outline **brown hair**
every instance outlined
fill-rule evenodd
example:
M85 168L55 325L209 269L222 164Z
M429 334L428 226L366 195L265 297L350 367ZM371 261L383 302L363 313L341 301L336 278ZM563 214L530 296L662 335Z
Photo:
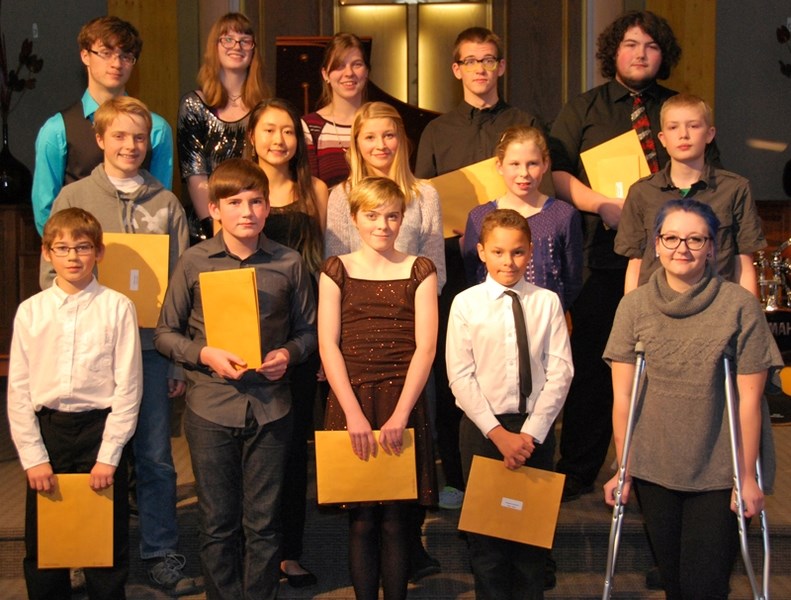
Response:
M649 11L629 11L620 16L607 27L598 37L596 58L600 63L600 69L602 76L608 79L614 78L617 72L616 63L617 52L627 30L636 25L659 45L662 55L662 61L656 79L664 80L670 76L672 70L677 64L681 55L681 49L669 24L665 19Z
M349 195L349 201L350 213L353 217L360 211L374 210L391 202L398 202L402 216L406 209L406 197L400 187L391 179L384 177L365 177L351 191Z
M91 20L81 28L77 38L78 44L81 50L91 50L94 43L100 42L109 49L117 48L124 52L131 53L137 60L142 50L142 40L137 30L133 25L114 16L103 16Z
M666 111L674 108L687 107L700 110L703 116L704 121L708 127L713 126L713 115L711 107L700 97L696 95L685 93L681 93L671 97L664 101L660 110L660 123L663 128Z
M220 163L210 176L208 182L209 202L218 206L221 199L231 197L243 191L261 191L268 205L269 199L269 188L267 176L259 166L251 161L240 158L231 158Z
M49 249L56 240L66 234L70 234L73 239L88 238L97 250L103 248L103 238L101 225L92 214L80 208L71 207L53 213L45 223L42 238L42 246Z
M141 101L135 98L128 96L117 96L106 101L94 112L94 130L98 136L104 136L105 131L119 115L123 114L140 117L145 123L148 135L150 135L152 127L152 120L150 112L145 104Z
M349 152L350 174L347 183L352 189L364 178L370 175L368 168L360 153L357 139L363 126L368 120L380 118L390 119L393 123L399 143L389 176L400 188L407 199L408 204L411 200L413 195L417 194L417 180L409 168L409 142L402 118L395 108L385 102L370 102L364 104L356 111L352 126Z
M528 244L532 244L532 235L526 218L522 216L519 212L512 209L496 209L486 215L482 223L481 230L479 237L479 244L484 245L488 237L495 228L506 228L519 230L524 234L527 240Z
M242 100L246 107L253 107L261 100L269 95L269 91L263 76L263 65L258 48L254 29L250 20L244 15L240 13L227 13L215 22L210 29L207 39L203 62L197 77L197 82L204 96L205 101L211 108L222 108L228 103L228 95L220 79L221 68L218 53L219 38L230 32L252 36L256 44L252 50L252 57L242 91Z
M366 67L370 73L370 63L364 46L359 37L354 34L345 32L339 32L334 34L325 49L324 55L321 67L328 73L338 68L346 54L351 50L355 49L359 50ZM322 91L319 99L317 103L317 108L321 108L328 105L332 102L332 90L328 82L322 79ZM367 97L367 78L363 90L362 99L363 103Z
M482 44L489 43L495 45L498 60L503 59L502 41L500 37L489 29L481 27L471 27L460 32L455 40L453 53L454 61L461 60L460 51L461 44L469 42Z
M546 138L540 130L534 127L520 125L508 127L503 133L495 149L495 156L501 164L503 160L508 146L514 143L523 143L529 141L534 142L541 153L542 158L544 162L549 162L550 156Z

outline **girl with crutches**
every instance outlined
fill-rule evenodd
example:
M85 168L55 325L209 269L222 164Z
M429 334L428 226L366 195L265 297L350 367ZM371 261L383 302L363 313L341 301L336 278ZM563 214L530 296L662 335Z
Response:
M668 599L727 598L730 574L740 545L733 493L733 469L728 419L726 414L723 356L732 356L738 394L737 431L743 516L750 518L763 510L764 495L756 480L755 466L761 438L761 399L768 368L784 364L756 298L738 285L724 281L713 272L714 240L720 223L708 205L689 199L669 201L658 214L655 225L655 249L662 266L648 282L622 299L603 358L612 365L614 390L613 425L617 456L621 461L636 364L636 344L641 341L645 354L645 374L637 397L630 454L620 498L626 504L632 488L636 491ZM605 502L614 506L618 474L604 485Z

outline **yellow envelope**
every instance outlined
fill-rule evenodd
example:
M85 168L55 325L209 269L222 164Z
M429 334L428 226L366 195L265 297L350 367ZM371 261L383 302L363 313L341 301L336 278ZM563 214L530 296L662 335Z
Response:
M501 196L507 191L502 176L497 172L495 158L491 158L442 175L429 180L438 192L441 204L445 238L455 236L454 230L464 231L469 213L473 208Z
M208 345L226 350L237 355L247 362L246 369L256 369L262 364L260 330L260 320L255 268L243 268L199 273L199 280L207 341Z
M103 238L106 247L104 258L98 265L98 279L100 283L129 297L135 304L139 326L151 328L156 326L168 282L169 234L148 234L104 233Z
M528 467L523 467L513 471L506 468L501 460L495 460L474 455L458 528L470 532L547 548L552 546L559 510L565 475Z
M315 440L318 503L323 504L401 500L413 500L417 498L416 460L413 429L406 429L404 433L402 452L399 456L385 453L380 446L377 455L364 462L353 453L348 432L344 430L336 431L315 431ZM378 442L379 431L374 431L374 435Z
M113 487L95 493L89 486L90 474L60 474L55 476L57 480L56 490L53 494L37 493L38 529L38 568L106 567L113 566Z
M629 131L597 146L581 153L580 157L584 166L592 189L608 197L625 198L629 188L637 180L651 174L648 164L637 134L633 128Z

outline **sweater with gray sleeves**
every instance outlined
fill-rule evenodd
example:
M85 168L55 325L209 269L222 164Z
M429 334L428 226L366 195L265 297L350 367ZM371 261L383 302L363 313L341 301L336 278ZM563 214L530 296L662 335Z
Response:
M724 281L707 268L703 279L682 294L669 288L663 268L654 272L647 284L626 295L621 301L604 355L606 362L635 363L635 343L642 342L645 348L645 377L636 414L629 469L631 475L671 489L683 491L705 491L730 488L733 482L728 425L725 404L723 358L725 354L734 357L733 370L741 375L784 365L757 299L739 285Z

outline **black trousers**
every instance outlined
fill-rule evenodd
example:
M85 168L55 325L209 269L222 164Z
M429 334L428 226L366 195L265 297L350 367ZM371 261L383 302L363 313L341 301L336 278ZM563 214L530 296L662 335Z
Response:
M613 323L616 310L623 293L625 270L592 270L571 310L572 318L571 347L575 372L567 399L564 406L560 444L560 457L556 470L586 485L593 484L606 457L612 435L612 411L613 397L611 371L602 357Z
M303 550L303 539L306 517L308 473L308 458L307 443L313 432L314 425L313 412L318 383L316 377L320 364L318 352L313 352L305 362L295 366L290 374L290 387L292 399L293 431L286 462L285 476L282 489L281 522L283 530L282 560L300 560Z
M68 413L44 409L37 414L42 437L50 457L50 463L55 473L89 473L95 464L102 438L106 418L110 411L98 410L76 413ZM124 588L129 572L128 491L127 456L125 450L114 476L113 553L115 566L104 568L84 568L88 595L91 600L116 600L125 598ZM30 600L50 600L71 598L69 569L38 569L37 493L28 486L26 500L25 542L26 554L23 564L28 593Z
M476 599L481 600L539 600L543 598L545 565L549 550L543 548L468 532L467 538L475 581ZM464 416L461 421L459 434L461 458L465 481L469 478L473 455L502 460L503 456L492 441L485 437L469 418ZM544 443L536 446L533 454L524 465L551 471L555 445L554 432L551 428ZM525 418L519 415L500 415L497 420L509 431L518 433Z
M660 572L668 600L724 600L728 598L730 576L739 547L737 517L730 509L731 489L702 492L680 492L635 478L633 483Z

